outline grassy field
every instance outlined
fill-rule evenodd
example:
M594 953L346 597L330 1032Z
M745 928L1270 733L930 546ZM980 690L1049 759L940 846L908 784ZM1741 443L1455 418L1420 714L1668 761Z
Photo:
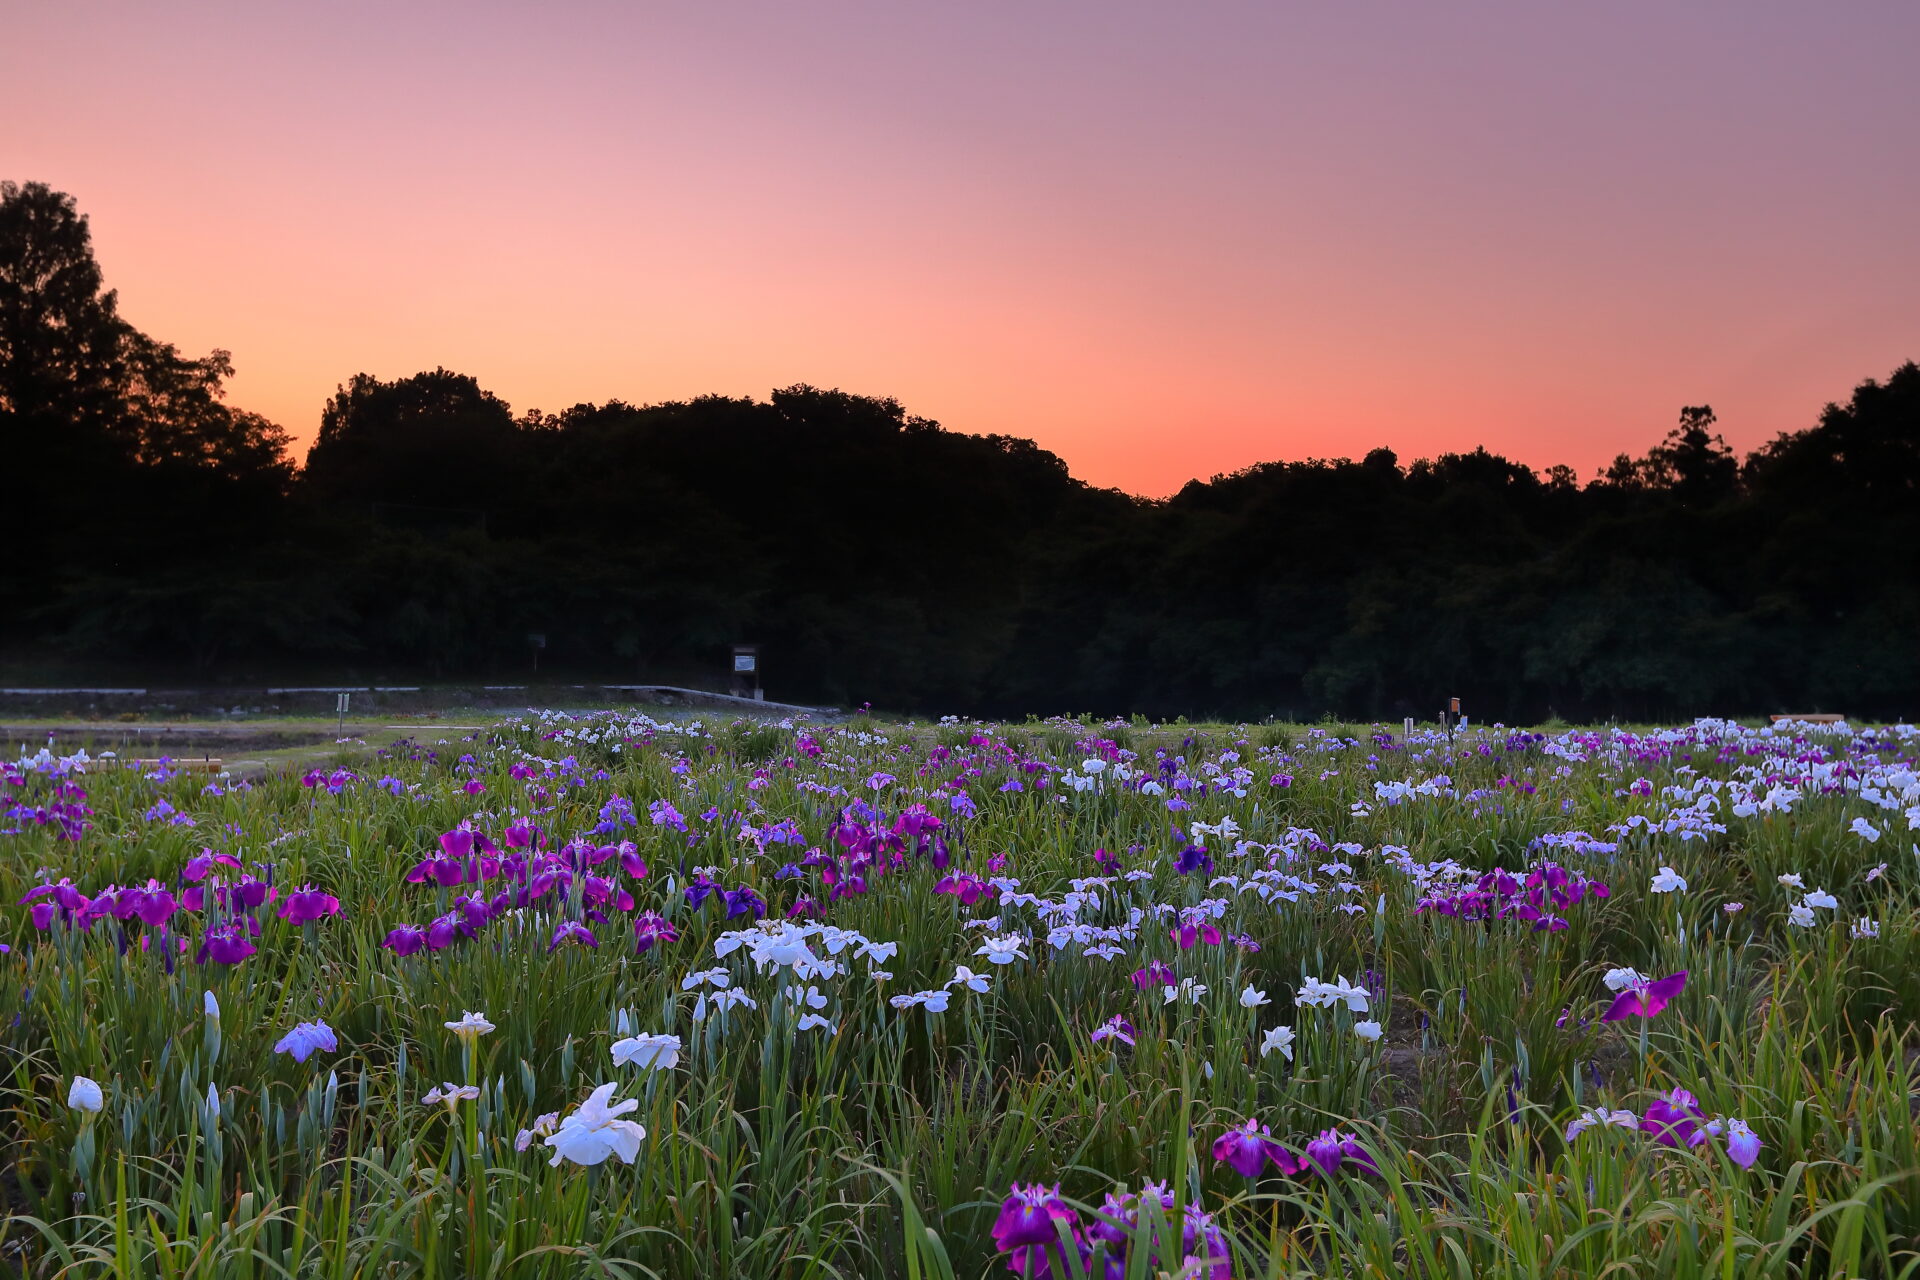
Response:
M76 758L77 737L0 772L0 1145L6 1202L0 1264L32 1276L947 1276L1890 1277L1920 1274L1920 967L1920 732L1820 726L1520 731L1087 722L813 725L605 712L291 745L246 777Z

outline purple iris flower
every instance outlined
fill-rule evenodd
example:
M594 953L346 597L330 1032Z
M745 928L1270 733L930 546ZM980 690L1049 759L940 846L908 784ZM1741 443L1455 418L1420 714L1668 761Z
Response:
M255 953L256 949L248 938L246 924L238 920L210 931L202 943L196 955L197 962L203 964L211 962L229 965L236 964Z
M582 900L592 906L604 906L610 904L617 910L630 911L635 907L635 901L630 893L612 880L594 875L585 876L582 886Z
M719 886L706 875L698 874L685 887L684 894L688 907L694 910L700 909L708 898L718 891Z
M268 882L249 875L241 878L228 892L228 900L235 910L251 911L264 904L273 902L277 896L277 890L272 889Z
M1118 1039L1130 1047L1136 1044L1136 1028L1121 1015L1115 1015L1091 1033L1091 1040L1096 1043L1109 1039Z
M946 874L934 885L933 893L954 895L964 905L973 906L990 891L991 886L984 879L966 872Z
M143 888L131 887L119 890L112 906L113 915L123 920L135 917L151 927L159 927L165 924L177 908L175 897L152 878Z
M1231 1251L1224 1232L1210 1215L1200 1210L1197 1204L1189 1203L1185 1208L1183 1227L1183 1263L1188 1269L1182 1273L1193 1275L1199 1280L1232 1280ZM1202 1267L1193 1270L1192 1263L1205 1263Z
M658 943L673 942L680 936L673 924L655 912L647 911L634 918L633 927L636 943L636 954L644 953Z
M1143 1205L1156 1200L1164 1216L1172 1211L1174 1199L1165 1182L1147 1182L1139 1192L1108 1193L1086 1236L1089 1243L1102 1242L1108 1247L1104 1271L1086 1273L1104 1280L1117 1280L1127 1272L1132 1249L1139 1243L1146 1252L1147 1273L1158 1274L1162 1271L1162 1239L1157 1232L1143 1243L1137 1239ZM1218 1257L1225 1258L1224 1240L1209 1220L1196 1221L1190 1211L1182 1234L1187 1247L1181 1251L1190 1255L1194 1243L1205 1240L1210 1255L1215 1254L1214 1241L1219 1239ZM1211 1267L1204 1274L1208 1280L1227 1280L1230 1272ZM1197 1260L1188 1255L1188 1263Z
M650 820L654 826L670 826L683 833L688 830L685 819L670 802L664 799L659 799L650 803L648 809Z
M1346 1160L1361 1168L1376 1175L1380 1172L1371 1157L1354 1138L1335 1129L1329 1129L1321 1132L1306 1148L1306 1162L1317 1168L1323 1175L1332 1176Z
M485 925L491 917L492 911L486 900L474 894L465 894L457 897L452 901L450 914L460 921L460 933L466 937L475 936L481 926Z
M399 926L389 931L380 945L401 957L410 956L426 947L426 938L424 932L417 927L409 924Z
M1176 870L1183 875L1192 874L1197 871L1205 871L1210 872L1213 868L1213 860L1205 848L1198 845L1187 845L1180 853L1176 861Z
M55 904L62 910L71 911L82 910L90 901L76 889L67 877L54 884L44 884L31 889L18 900L16 904L24 904L44 895L51 895Z
M216 865L226 866L238 870L243 864L231 854L215 853L209 849L203 849L202 853L189 860L183 867L181 875L184 882L197 883L204 880Z
M1290 1175L1300 1172L1305 1166L1299 1158L1271 1136L1269 1128L1250 1118L1240 1126L1226 1130L1214 1143L1212 1153L1215 1160L1227 1164L1246 1178L1257 1178L1268 1161L1272 1161L1282 1173Z
M1688 971L1680 971L1666 978L1650 982L1638 982L1621 991L1603 1016L1603 1021L1620 1021L1634 1014L1649 1019L1659 1014L1684 987L1688 976Z
M727 918L750 914L756 918L764 917L767 911L766 902L752 887L743 886L737 889L724 891L722 896L727 908Z
M295 924L304 924L330 916L339 914L341 908L338 898L315 889L309 883L290 892L279 908L279 916Z
M450 946L461 936L464 920L455 913L449 913L431 921L425 932L424 942L428 950L437 951Z
M1694 1148L1705 1141L1708 1136L1704 1126L1704 1117L1693 1094L1682 1088L1677 1088L1658 1098L1648 1108L1640 1124L1641 1131L1652 1135L1657 1145Z
M592 932L583 923L576 921L565 921L558 926L547 950L549 954L567 942L575 942L588 947L597 949L598 944Z
M1212 945L1220 945L1223 939L1222 931L1204 913L1184 912L1180 927L1168 931L1169 938L1177 943L1182 950L1187 950L1202 942Z
M324 1021L300 1022L274 1045L274 1052L289 1054L296 1063L303 1063L316 1050L331 1052L337 1051L337 1039L332 1029Z
M1178 980L1169 966L1162 961L1155 960L1145 967L1134 972L1131 976L1131 980L1136 987L1143 990L1153 986L1178 986Z
M1135 1193L1127 1192L1117 1196L1108 1192L1091 1226L1086 1229L1089 1239L1109 1244L1111 1257L1129 1244L1139 1218Z
M1058 1243L1058 1233L1053 1223L1057 1220L1067 1220L1078 1234L1079 1226L1077 1213L1060 1198L1058 1184L1050 1189L1039 1183L1023 1188L1015 1182L1003 1203L991 1231L997 1247L1003 1252L1011 1252L1022 1247Z

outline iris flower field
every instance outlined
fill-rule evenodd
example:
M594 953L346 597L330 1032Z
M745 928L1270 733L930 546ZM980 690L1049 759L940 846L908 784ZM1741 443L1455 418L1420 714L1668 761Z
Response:
M414 741L254 781L98 757L59 742L0 771L0 1271L38 1277L1093 1277L1894 1277L1920 1275L1920 853L1920 729L1711 721L1645 730L1101 723L663 722L626 713L529 715L453 741Z

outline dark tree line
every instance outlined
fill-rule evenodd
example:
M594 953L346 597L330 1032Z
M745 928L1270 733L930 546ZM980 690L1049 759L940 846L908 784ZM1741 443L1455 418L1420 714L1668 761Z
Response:
M1269 463L1188 486L1162 503L1089 487L1030 440L952 433L885 400L799 385L760 401L714 396L646 407L617 402L519 416L470 377L440 369L389 382L357 374L324 407L319 435L297 470L280 427L224 403L227 353L192 360L122 320L72 200L41 185L0 185L0 462L9 519L0 586L0 644L14 655L57 651L229 680L304 669L449 679L509 677L525 671L528 633L547 636L546 663L584 677L639 679L718 665L730 642L757 640L776 697L1003 714L1078 709L1232 715L1429 713L1451 693L1488 718L1647 716L1830 708L1878 715L1920 712L1920 369L1909 363L1740 460L1715 432L1711 408L1691 405L1663 441L1583 484L1564 466L1541 473L1482 450L1403 464L1386 448L1362 458Z

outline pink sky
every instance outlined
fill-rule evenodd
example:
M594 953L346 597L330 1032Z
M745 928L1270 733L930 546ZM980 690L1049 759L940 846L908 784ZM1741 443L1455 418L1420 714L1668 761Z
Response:
M0 178L45 181L76 196L128 318L192 353L226 346L239 366L230 397L310 440L326 395L358 370L390 378L441 365L472 374L518 409L766 392L799 381L888 396L957 430L1026 434L1064 457L1078 476L1152 495L1257 461L1394 449L1405 459L1482 444L1531 464L1596 465L1656 442L1683 404L1711 402L1736 447L1811 424L1822 403L1920 353L1920 78L1911 74L1920 7L1907 0L1814 3L932 4L49 4L16 8L0 48Z

